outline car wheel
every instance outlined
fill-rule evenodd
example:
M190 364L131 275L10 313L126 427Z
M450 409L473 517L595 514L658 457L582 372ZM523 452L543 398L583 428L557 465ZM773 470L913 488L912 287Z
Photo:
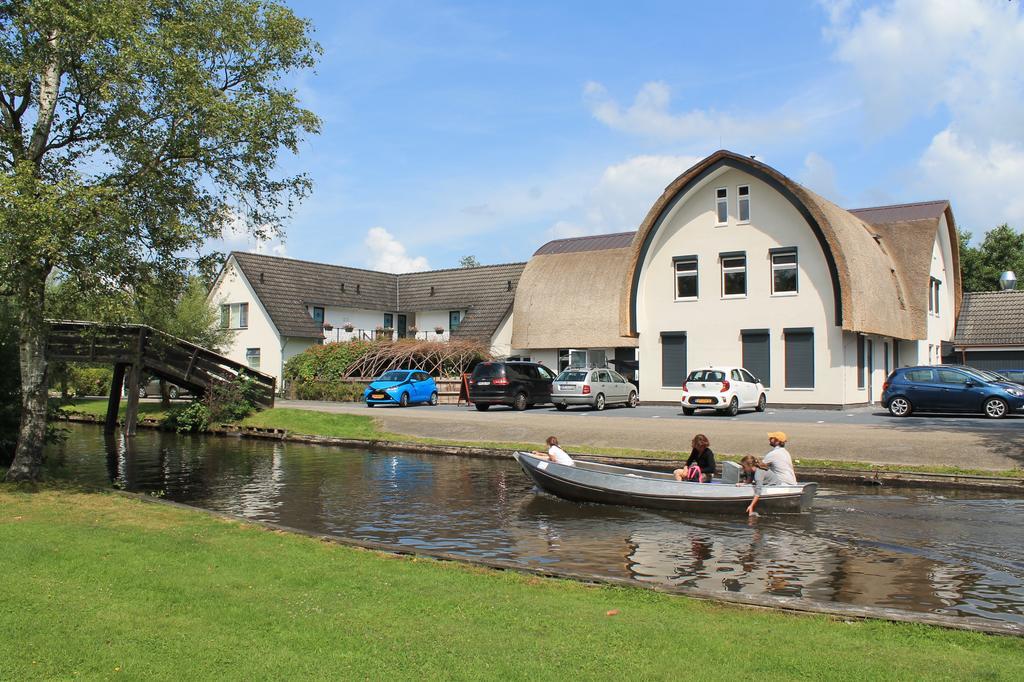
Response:
M761 394L758 400L756 408L755 408L757 412L764 412L766 408L767 403L765 394Z
M528 399L526 393L517 393L514 399L512 406L516 411L523 411L527 409L528 405Z
M695 411L693 408L682 408L682 411L685 416L690 416L694 415Z
M1008 406L1006 402L999 398L991 398L984 403L984 411L987 417L997 419L1005 417L1008 411Z
M403 393L399 400L399 407L406 407L409 405L410 401L408 393Z
M604 394L598 394L595 398L594 409L598 411L603 411L606 406L606 400Z
M636 392L631 392L628 399L627 406L630 408L636 408L639 403L638 396Z
M138 397L141 398L146 398L147 396L147 392L145 387L144 386L140 386L138 390Z
M477 410L480 411L486 411L490 408L490 404L484 403L475 403L474 405Z
M431 394L429 401L429 405L433 406L437 405L439 401L438 397L438 393L436 391Z
M912 405L908 399L902 396L897 396L889 402L888 410L894 417L904 417L908 416L912 413L913 409Z
M739 411L739 405L738 398L734 396L730 402L728 408L723 412L727 415L731 417L737 415Z
M178 388L175 386L170 386L168 389L168 397L173 400L179 398Z
M568 405L563 403L559 404L554 405L558 411L565 411L568 409Z
M366 403L367 408L371 408L374 407L374 404L369 402Z

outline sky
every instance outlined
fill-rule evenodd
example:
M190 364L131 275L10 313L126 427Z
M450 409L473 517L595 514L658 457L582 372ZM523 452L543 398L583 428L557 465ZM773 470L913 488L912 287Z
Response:
M878 2L803 0L707 2L437 2L433 0L352 2L287 0L296 13L311 20L324 55L315 71L296 75L293 84L303 104L323 119L322 133L303 144L300 154L282 159L281 172L309 174L315 190L295 211L282 239L258 244L240 234L226 236L225 247L393 272L456 267L461 256L474 255L484 264L523 261L549 239L636 229L665 186L696 161L721 147L756 157L846 208L949 198L958 224L978 236L1002 222L1024 229L1024 14L1019 0L897 0Z

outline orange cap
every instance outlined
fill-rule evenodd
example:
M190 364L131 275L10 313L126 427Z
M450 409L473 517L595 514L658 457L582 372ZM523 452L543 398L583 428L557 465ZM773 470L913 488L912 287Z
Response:
M778 441L785 443L788 439L785 433L780 431L775 432L770 432L767 434L769 438L773 438Z

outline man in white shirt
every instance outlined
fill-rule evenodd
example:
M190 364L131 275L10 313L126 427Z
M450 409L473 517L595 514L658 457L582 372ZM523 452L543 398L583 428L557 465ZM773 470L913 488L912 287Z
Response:
M773 450L763 457L762 461L777 478L785 485L797 485L797 481L792 458L785 446L788 438L784 432L771 432L767 434Z
M548 448L547 453L535 452L531 453L539 458L544 459L560 464L568 466L574 466L574 461L564 450L559 447L559 443L556 436L549 436L546 441Z

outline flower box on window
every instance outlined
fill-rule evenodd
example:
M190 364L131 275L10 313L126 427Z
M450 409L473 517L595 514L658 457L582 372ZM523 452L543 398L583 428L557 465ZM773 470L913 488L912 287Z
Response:
M354 325L351 323L345 323L343 326L344 331L349 332L349 333L353 331L354 331Z
M436 326L434 329L435 333L439 335L443 334L445 330L442 326Z

